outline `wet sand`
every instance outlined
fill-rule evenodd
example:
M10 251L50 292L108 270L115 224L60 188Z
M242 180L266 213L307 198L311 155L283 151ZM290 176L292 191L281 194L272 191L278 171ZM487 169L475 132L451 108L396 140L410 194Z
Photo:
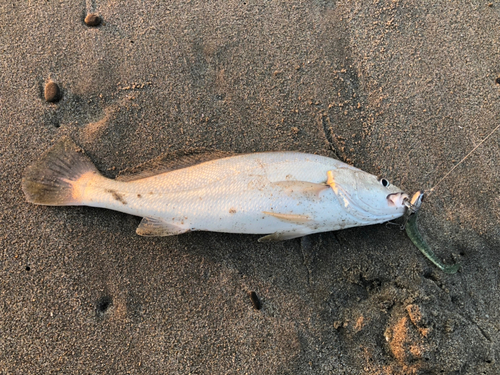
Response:
M9 2L0 6L0 109L2 129L0 136L1 209L0 248L0 374L90 373L173 374L496 374L500 358L500 312L499 277L500 263L499 134L495 134L449 176L424 203L418 225L429 243L445 263L461 262L462 268L456 275L446 275L434 267L396 226L380 225L319 234L279 243L258 244L258 236L195 232L167 238L143 238L134 234L141 218L89 207L42 207L26 203L21 188L22 171L62 136L70 136L109 178L166 153L207 148L230 152L294 150L334 157L386 179L410 192L431 187L499 123L500 3L392 1L384 2L316 1L182 1L165 3L146 0L142 2L91 1L83 2ZM88 13L100 16L96 26L83 22Z

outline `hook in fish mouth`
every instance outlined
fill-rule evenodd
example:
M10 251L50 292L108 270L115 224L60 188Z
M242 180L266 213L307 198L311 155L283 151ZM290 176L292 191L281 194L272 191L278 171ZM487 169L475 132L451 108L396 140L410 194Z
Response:
M424 199L425 194L425 190L420 190L412 195L411 199L407 196L403 202L406 208L405 212L403 216L403 223L401 226L401 230L404 230L408 221L410 216L417 213L421 206Z
M409 197L406 193L402 192L397 192L399 193L392 193L388 195L387 195L386 199L389 201L389 205L392 206L398 207L405 206L405 202L409 199Z

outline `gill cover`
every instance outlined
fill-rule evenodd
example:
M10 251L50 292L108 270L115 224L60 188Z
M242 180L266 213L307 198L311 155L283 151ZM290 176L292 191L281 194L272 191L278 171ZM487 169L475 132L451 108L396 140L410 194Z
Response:
M334 191L344 207L351 215L364 222L369 223L375 223L392 219L392 218L401 216L404 212L405 208L404 201L408 196L397 187L391 184L385 179L379 179L375 176L360 170L355 170L344 168L338 168L333 177L335 186Z

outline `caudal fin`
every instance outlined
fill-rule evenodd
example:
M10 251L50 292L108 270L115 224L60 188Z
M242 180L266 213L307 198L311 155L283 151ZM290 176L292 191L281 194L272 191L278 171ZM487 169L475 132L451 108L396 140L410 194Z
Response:
M74 195L74 182L78 180L83 174L90 173L99 173L92 162L74 142L68 138L65 137L60 140L41 157L41 159L34 163L25 170L22 182L22 188L28 202L43 205L77 205L81 202Z

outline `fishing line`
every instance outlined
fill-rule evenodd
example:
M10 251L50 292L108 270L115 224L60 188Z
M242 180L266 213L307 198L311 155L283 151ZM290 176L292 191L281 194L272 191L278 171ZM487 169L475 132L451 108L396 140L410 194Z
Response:
M468 158L478 147L482 144L496 131L500 128L500 124L499 124L488 135L477 145L461 160L446 173L430 190L426 190L426 195L429 196L440 183L451 173L454 169Z

